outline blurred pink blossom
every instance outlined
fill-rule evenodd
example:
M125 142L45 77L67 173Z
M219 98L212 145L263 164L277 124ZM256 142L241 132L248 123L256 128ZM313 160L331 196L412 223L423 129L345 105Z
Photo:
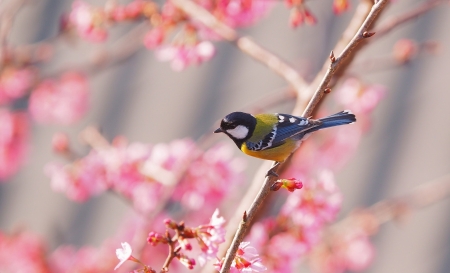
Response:
M170 61L172 69L176 71L180 71L185 69L190 65L198 65L202 63L211 59L215 52L214 46L211 42L207 41L203 41L195 44L177 44L165 45L160 47L156 49L155 53L157 58L161 61Z
M221 243L225 242L225 234L226 232L224 227L225 223L225 219L223 217L219 217L219 211L217 208L214 212L208 225L199 226L196 230L197 239L200 245L202 252L198 258L200 266L203 266L208 260L212 260L216 258L219 246Z
M395 60L401 63L405 63L409 61L414 57L415 57L418 52L418 46L416 41L409 39L399 39L395 44L393 48L393 52L392 53Z
M174 193L174 199L179 201L187 208L195 211L204 210L205 203L210 207L218 207L221 201L232 189L243 181L243 171L245 167L245 163L239 158L233 158L233 147L227 144L219 144L209 149L191 163L181 181L177 186Z
M117 258L114 254L120 242L132 241L136 234L142 234L152 227L142 217L138 217L132 213L129 213L120 226L117 233L110 237L99 246L95 247L85 246L78 249L76 247L69 245L61 245L48 256L48 261L52 273L111 273L117 264Z
M135 188L142 183L151 183L152 179L141 172L141 168L144 163L152 153L152 149L151 145L140 143L129 143L125 142L114 142L112 146L94 151L90 153L99 157L105 169L105 184L110 188L114 190L128 198L139 197L141 196L136 195ZM146 194L143 194L142 198L147 198ZM143 192L146 193L146 189L142 188Z
M161 45L164 40L165 36L165 33L163 28L161 27L156 27L154 28L153 28L147 32L144 38L144 45L149 49L154 49Z
M232 158L231 147L220 145L212 148L202 154L193 141L185 139L174 141L168 144L157 144L153 146L140 143L114 142L112 146L97 150L93 150L86 156L66 165L52 163L46 166L46 173L50 177L53 190L66 193L69 198L78 201L83 201L108 189L114 190L132 201L136 209L143 212L149 212L157 206L164 186L169 186L181 179L175 190L173 198L189 209L200 210L206 202L215 207L229 190L242 180L242 174L243 166L240 160Z
M107 189L106 178L105 174L106 170L101 158L93 154L91 154L84 158L79 160L78 160L71 164L65 165L57 163L50 163L45 166L45 174L51 178L51 185L53 190L57 192L64 192L71 200L83 202L87 200L92 196L98 195Z
M78 120L84 115L88 108L89 102L89 91L87 79L82 74L71 72L63 75L57 80L45 80L38 85L33 91L30 97L29 106L29 110L32 117L37 121L43 123L52 123L69 124Z
M343 197L339 189L336 184L333 173L330 171L324 171L320 171L316 179L310 179L304 183L303 189L292 194L290 194L282 209L282 213L287 216L291 217L293 222L299 226L312 227L318 228L334 220L340 209Z
M24 96L29 88L31 87L36 77L36 73L33 69L25 67L26 68L6 68L0 71L0 104L5 104L11 102L12 100L20 98Z
M47 273L51 272L46 260L45 261L46 251L45 246L41 239L37 236L28 232L21 232L10 235L7 235L0 232L0 272L26 272Z
M264 256L264 260L268 260L266 264L271 270L271 272L293 272L296 265L298 265L301 260L310 249L311 245L317 241L317 237L312 240L309 235L318 232L310 229L306 233L304 228L302 230L304 232L298 233L293 232L293 234L286 232L280 233L274 236L266 247L266 252Z
M105 41L108 35L105 27L106 21L106 15L102 9L91 6L87 3L83 1L79 0L75 0L72 4L72 9L68 17L68 25L74 27L82 38L86 39L92 42L101 42Z
M303 6L300 8L295 7L291 9L290 18L290 26L294 28L295 28L305 23L309 25L313 25L316 24L317 20L313 14L307 9Z
M349 227L345 232L336 234L327 239L312 252L310 262L311 266L315 272L322 273L340 273L349 271L362 271L368 268L374 259L375 251L373 246L369 239L368 235L360 229L353 227Z
M5 109L0 109L0 182L17 172L25 159L27 153L28 147L27 143L29 135L29 122L26 114L22 112L11 112Z
M272 1L246 0L218 0L215 5L213 12L218 18L228 25L232 27L244 27L253 24L267 14L274 5L276 3ZM202 1L198 1L201 3Z
M347 78L344 82L339 88L336 92L337 98L340 103L346 108L350 109L357 117L359 122L361 117L364 117L371 113L383 98L386 92L386 88L380 85L365 85L359 80L355 78Z
M261 259L255 248L251 246L249 242L241 242L237 251L234 259L231 266L230 271L231 273L244 272L248 273L255 272L262 272L268 269L262 264ZM216 264L215 263L216 269L220 269L223 263L221 262Z
M69 138L66 133L58 132L53 135L51 143L53 151L57 153L66 153L70 151L70 147Z
M349 1L347 0L334 0L333 3L333 12L338 15L344 12L349 9Z
M50 266L53 272L78 273L87 273L94 272L98 273L105 272L111 272L117 262L117 258L112 254L114 251L114 247L111 242L107 242L98 248L90 247L86 246L78 249L72 246L60 246L50 255L49 260Z

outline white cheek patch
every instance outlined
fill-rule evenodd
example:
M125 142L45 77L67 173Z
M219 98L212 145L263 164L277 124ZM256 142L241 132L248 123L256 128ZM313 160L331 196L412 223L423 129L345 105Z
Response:
M237 139L243 139L247 137L249 130L248 128L242 125L238 125L236 128L232 129L226 130L230 135Z

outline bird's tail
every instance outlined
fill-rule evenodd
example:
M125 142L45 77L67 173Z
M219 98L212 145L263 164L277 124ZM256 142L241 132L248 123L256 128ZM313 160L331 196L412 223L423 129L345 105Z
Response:
M314 131L323 129L325 128L337 126L351 123L356 122L356 118L355 115L348 110L345 110L338 113L329 116L324 118L319 119L322 123L320 126L316 127Z

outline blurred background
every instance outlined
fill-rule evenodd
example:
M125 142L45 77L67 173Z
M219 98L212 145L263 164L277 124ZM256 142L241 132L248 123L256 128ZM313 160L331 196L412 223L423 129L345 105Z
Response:
M62 194L53 192L43 170L46 163L59 159L52 153L51 140L55 132L64 131L75 141L79 132L88 125L98 125L109 140L120 134L132 141L158 143L186 137L196 139L210 131L212 126L227 113L244 108L250 102L285 88L286 81L227 42L216 42L217 52L213 59L197 67L191 67L181 72L174 72L169 64L157 61L153 53L143 47L123 62L97 70L90 80L92 94L91 107L86 117L74 126L57 126L33 125L30 154L25 164L15 176L4 183L0 183L0 229L7 232L19 228L28 228L44 237L50 243L49 250L61 244L90 245L95 246L114 234L128 208L125 203L112 194L104 194L85 203L76 203L69 200ZM343 215L356 207L369 206L383 199L400 195L421 184L450 172L450 98L448 65L450 60L449 4L444 4L401 26L369 45L359 53L355 63L370 59L389 59L394 45L401 38L415 39L419 44L429 41L439 42L438 54L423 54L403 65L385 66L357 74L367 83L384 85L388 91L374 114L374 120L370 131L364 138L356 154L338 175L338 183L344 194ZM367 272L450 273L450 201L446 200L415 212L403 221L384 224L375 239L376 259ZM314 78L350 20L358 1L351 1L351 9L338 17L333 14L330 0L307 3L318 20L315 26L305 25L293 30L288 24L289 10L281 3L276 4L271 12L256 25L238 31L243 35L249 35L258 43L286 60L299 70L308 82ZM71 1L40 0L33 1L19 12L12 28L10 42L15 45L29 44L53 37L58 33L60 15L70 10ZM110 43L94 45L79 41L60 41L56 44L53 61L41 68L50 75L68 67L82 65L97 51L114 47L114 41L132 28L133 24L123 24L112 32ZM401 0L391 4L379 22L410 9L425 1ZM260 163L258 159L246 157L249 167L246 173L249 182ZM295 102L288 102L268 111L290 112ZM104 5L104 1L96 0L88 3ZM75 144L82 151L88 149L81 144ZM236 157L245 157L236 149ZM332 94L325 100L333 100Z

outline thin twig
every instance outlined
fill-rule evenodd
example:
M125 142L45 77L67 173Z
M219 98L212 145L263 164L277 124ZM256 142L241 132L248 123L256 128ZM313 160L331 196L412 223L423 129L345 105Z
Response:
M174 237L170 237L170 235L167 231L166 236L166 238L168 242L169 249L169 253L162 267L161 272L167 272L169 271L168 268L172 260L177 256L177 252L175 246L177 239L179 235L179 233L176 229L176 235L175 233Z
M375 216L378 220L379 224L382 224L388 221L398 218L405 209L417 209L426 207L446 198L450 195L450 174L446 175L430 181L415 188L408 193L400 197L389 200L380 201L369 208L369 212Z
M386 21L376 29L375 28L376 36L373 38L378 39L387 34L400 25L410 21L417 18L422 15L428 11L441 4L450 2L447 0L430 0L423 3L419 6L403 14L394 16Z
M434 204L447 198L450 196L450 174L445 175L427 182L414 188L407 193L398 197L393 198L380 201L365 209L352 212L348 216L331 226L329 232L333 233L339 230L360 225L367 225L367 220L371 221L370 222L371 229L376 230L378 226L393 220L397 220L413 209L421 209Z
M11 3L6 3L4 7L0 12L0 19L1 17L0 24L0 68L8 57L8 42L7 40L13 24L15 18L20 9L25 5L28 0L15 0L9 2Z
M54 76L56 74L60 74L70 70L82 71L83 72L90 75L100 72L105 68L118 64L126 60L136 53L140 49L142 48L142 41L145 31L148 30L149 26L148 22L142 22L126 33L118 39L109 47L106 46L96 51L93 55L77 64L72 63L58 69L57 72L53 72L50 76Z
M248 37L240 37L236 31L223 23L209 12L194 2L189 0L173 0L172 2L190 16L194 18L218 34L223 38L235 44L238 48L274 71L292 85L297 92L299 92L306 88L307 84L297 71L290 65L279 57L259 45L250 38Z
M347 70L350 70L343 75L348 76L360 76L378 72L384 72L388 71L392 69L396 69L404 67L416 61L421 57L426 54L438 54L439 50L439 43L432 41L427 41L423 43L417 45L417 52L413 52L407 59L403 60L396 59L393 54L381 56L371 57L357 61Z

